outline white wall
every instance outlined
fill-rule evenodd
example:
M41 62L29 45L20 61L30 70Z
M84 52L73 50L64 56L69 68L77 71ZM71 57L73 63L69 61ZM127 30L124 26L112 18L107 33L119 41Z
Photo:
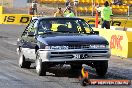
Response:
M13 7L26 7L27 5L27 0L13 0Z

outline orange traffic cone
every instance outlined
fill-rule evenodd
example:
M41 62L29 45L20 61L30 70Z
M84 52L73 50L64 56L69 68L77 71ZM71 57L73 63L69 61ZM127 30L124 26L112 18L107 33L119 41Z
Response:
M95 20L95 27L98 28L98 11L96 11Z

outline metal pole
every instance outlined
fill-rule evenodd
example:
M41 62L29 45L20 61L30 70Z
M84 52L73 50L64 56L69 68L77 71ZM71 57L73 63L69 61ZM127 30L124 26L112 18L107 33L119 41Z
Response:
M130 6L128 4L128 18L130 14Z

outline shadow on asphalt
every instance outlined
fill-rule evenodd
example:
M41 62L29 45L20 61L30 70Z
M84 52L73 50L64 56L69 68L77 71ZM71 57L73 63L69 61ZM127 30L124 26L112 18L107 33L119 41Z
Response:
M81 69L72 69L69 67L52 67L54 68L50 68L46 71L55 75L51 75L45 74L48 76L61 77L75 78L78 78L81 74ZM89 73L89 78L92 79L107 79L107 76L101 77L97 76L95 70L96 69L92 69L89 67L85 67L86 69Z
M46 74L46 76L59 77L63 77L74 78L78 78L81 74L81 69L71 69L71 67L69 66L56 66L54 67L48 68ZM91 66L82 66L84 67L87 72L88 70L89 76L89 78L92 79L106 79L111 78L108 76L110 76L108 72L104 77L101 77L96 74L96 73L95 69L90 67ZM31 65L30 69L33 70L35 70L35 67L34 65ZM37 71L33 71L35 72Z

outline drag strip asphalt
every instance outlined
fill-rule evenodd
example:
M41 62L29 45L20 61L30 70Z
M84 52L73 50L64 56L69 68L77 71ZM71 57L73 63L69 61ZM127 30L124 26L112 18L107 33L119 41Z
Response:
M24 30L26 26L24 25L2 25L1 23L0 28L0 88L83 88L80 84L78 78L76 77L77 73L70 70L70 66L65 65L67 66L59 67L61 66L51 68L46 72L47 76L38 76L35 71L35 66L36 65L32 64L30 69L25 69L19 68L18 63L18 56L16 52L16 48L17 48L16 44L17 38L21 35ZM107 73L105 77L103 78L98 77L95 72L95 69L89 67L85 65L83 65L84 67L88 69L90 76L91 79L128 79L132 80L132 62L126 61L113 56L112 56L109 62L109 68ZM91 85L93 86L88 86L85 88L106 88L106 86L95 86ZM113 88L113 87L117 88L121 88L121 86L107 86L107 88ZM122 86L122 88L132 88L132 86Z

